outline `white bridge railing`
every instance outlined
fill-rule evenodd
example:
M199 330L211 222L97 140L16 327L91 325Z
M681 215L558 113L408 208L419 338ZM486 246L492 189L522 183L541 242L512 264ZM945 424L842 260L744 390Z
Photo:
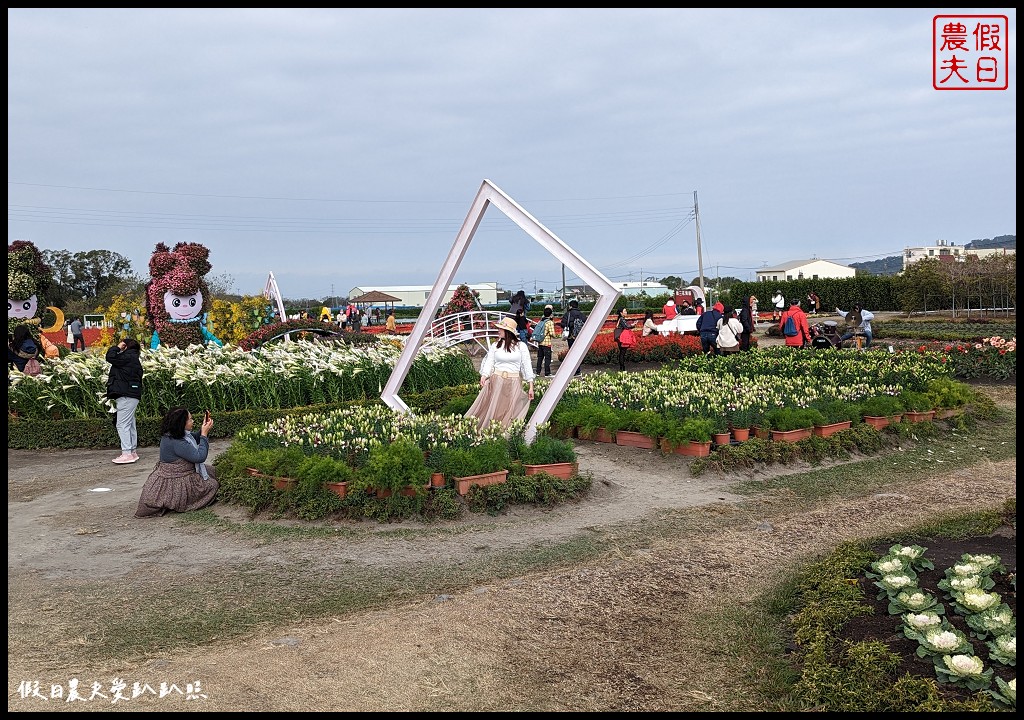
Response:
M499 311L478 309L454 314L445 315L435 319L428 329L426 337L446 347L468 342L474 342L486 352L488 344L496 341L500 336L500 330L494 325L505 317L515 318L511 313ZM535 343L529 341L530 347L536 347Z

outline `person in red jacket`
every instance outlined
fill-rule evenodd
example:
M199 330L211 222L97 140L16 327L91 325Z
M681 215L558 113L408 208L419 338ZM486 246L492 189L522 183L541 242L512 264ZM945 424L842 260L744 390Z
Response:
M788 309L782 313L779 323L779 328L783 335L787 346L800 348L809 346L811 341L810 330L806 314L800 306L800 300L797 298L792 298ZM791 317L793 319L796 329L796 334L791 336L785 335L785 327L787 319Z

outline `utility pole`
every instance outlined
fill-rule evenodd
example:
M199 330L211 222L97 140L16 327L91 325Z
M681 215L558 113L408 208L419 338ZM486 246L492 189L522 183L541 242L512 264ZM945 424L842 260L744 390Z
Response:
M561 295L561 309L565 309L566 305L565 296L565 266L563 262L562 267L562 272Z
M699 283L702 294L705 294L705 302L706 300L705 282L702 259L702 247L700 229L699 213L698 209L697 192L694 190L694 212L696 233L698 258Z

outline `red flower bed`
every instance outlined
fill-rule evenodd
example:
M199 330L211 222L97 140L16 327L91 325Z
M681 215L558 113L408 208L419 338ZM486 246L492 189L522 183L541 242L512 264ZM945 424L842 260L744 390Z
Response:
M638 345L628 351L627 359L632 362L661 362L701 353L700 339L696 336L671 334L669 335L654 335L638 338ZM618 363L618 347L611 333L602 332L595 339L584 358L584 362L588 364ZM558 356L559 360L563 360L568 351L561 351Z

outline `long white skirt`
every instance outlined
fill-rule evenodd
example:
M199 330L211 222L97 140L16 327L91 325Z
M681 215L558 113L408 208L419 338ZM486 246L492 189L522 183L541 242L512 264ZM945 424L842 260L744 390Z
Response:
M529 409L530 399L523 387L523 381L519 375L506 378L495 373L487 380L473 404L466 413L466 417L477 417L481 428L498 421L503 427L507 427L515 419L525 419Z

